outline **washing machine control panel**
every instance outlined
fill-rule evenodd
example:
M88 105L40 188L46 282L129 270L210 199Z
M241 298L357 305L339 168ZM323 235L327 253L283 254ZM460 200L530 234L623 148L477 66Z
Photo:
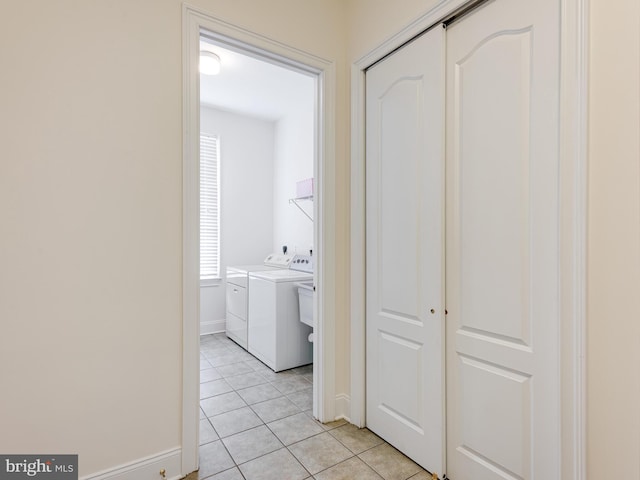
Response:
M313 273L314 269L313 261L313 257L310 255L303 255L295 254L289 266L289 269L299 271L310 273Z
M273 253L268 256L264 261L264 265L268 266L284 268L289 268L291 263L295 256L291 254L283 254Z

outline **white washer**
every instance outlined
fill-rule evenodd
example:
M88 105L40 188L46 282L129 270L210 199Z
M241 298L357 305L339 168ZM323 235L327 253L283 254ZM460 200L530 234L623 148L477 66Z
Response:
M280 270L256 272L249 272L249 287L250 295L248 316L250 320L248 328L248 351L276 372L313 363L313 344L307 340L312 328L300 321L297 282L313 280L311 256L296 255L288 270ZM298 268L304 269L308 271L295 270Z
M255 265L229 266L226 270L226 336L245 349L248 347L248 301L249 297L248 284L248 277L251 272L260 272L287 269L293 259L294 255L290 254L274 254L268 255L263 264Z

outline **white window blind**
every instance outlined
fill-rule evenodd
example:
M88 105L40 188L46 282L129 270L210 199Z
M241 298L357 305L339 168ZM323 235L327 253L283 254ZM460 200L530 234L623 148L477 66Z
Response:
M220 235L219 194L219 142L217 136L201 133L200 138L200 280L219 278L220 260Z

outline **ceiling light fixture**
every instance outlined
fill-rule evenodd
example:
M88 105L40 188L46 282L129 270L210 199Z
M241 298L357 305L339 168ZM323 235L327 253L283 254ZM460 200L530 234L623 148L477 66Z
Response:
M221 61L219 56L212 52L204 50L201 50L199 60L199 69L200 73L207 75L216 75L220 72L221 68Z

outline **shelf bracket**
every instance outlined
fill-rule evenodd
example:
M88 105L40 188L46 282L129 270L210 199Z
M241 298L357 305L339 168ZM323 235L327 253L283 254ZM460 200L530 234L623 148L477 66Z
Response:
M294 204L309 220L313 222L313 218L306 212L298 202L304 200L313 200L313 199L312 195L308 197L303 197L293 198L289 199L289 204Z

